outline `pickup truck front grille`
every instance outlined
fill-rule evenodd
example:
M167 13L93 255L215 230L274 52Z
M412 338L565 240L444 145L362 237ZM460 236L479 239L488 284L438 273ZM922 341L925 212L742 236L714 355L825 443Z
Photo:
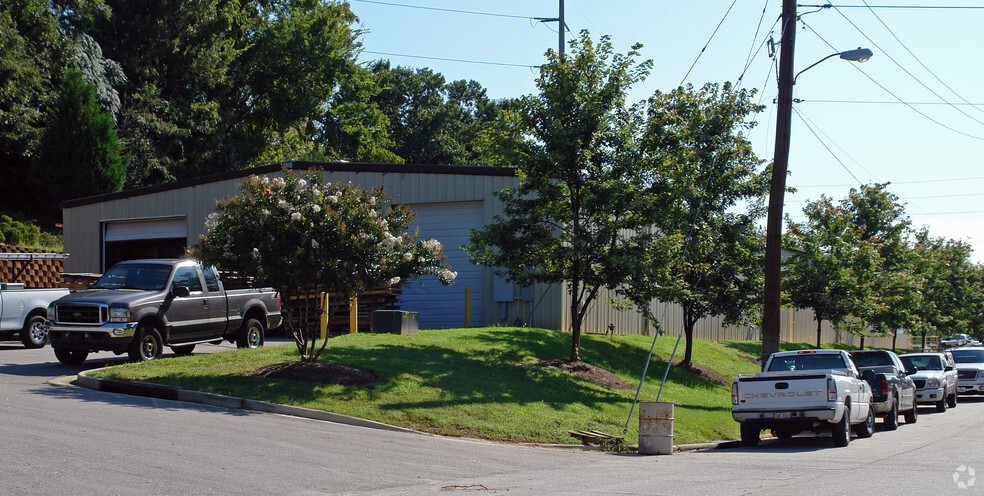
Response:
M960 379L971 380L975 378L977 374L977 370L958 370L958 378Z
M103 305L71 304L55 305L55 320L57 323L78 324L101 324L108 321L108 307Z
M916 379L918 380L914 380L915 386L917 389L921 389L925 388L925 385L926 381L922 379Z

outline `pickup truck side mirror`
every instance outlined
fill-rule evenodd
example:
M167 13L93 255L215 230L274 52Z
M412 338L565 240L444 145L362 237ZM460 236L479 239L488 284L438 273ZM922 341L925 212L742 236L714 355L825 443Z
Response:
M944 371L949 371L954 370L954 367L949 365L947 365L944 367Z
M174 297L190 297L190 291L187 286L174 286L171 292Z
M918 372L918 368L916 367L910 367L912 368L907 368L905 371L906 375L912 375Z

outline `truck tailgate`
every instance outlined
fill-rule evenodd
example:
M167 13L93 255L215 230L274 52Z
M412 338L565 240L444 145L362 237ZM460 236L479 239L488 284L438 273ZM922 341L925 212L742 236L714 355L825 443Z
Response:
M750 376L740 376L737 380L738 409L744 411L763 410L806 409L827 408L827 373L815 371L805 371L803 372L765 372Z

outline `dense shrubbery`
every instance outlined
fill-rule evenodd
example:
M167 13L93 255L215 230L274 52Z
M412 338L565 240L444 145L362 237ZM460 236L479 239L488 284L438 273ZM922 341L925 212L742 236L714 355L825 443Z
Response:
M31 248L40 248L59 252L63 250L63 242L61 236L41 231L39 227L28 221L17 220L7 215L0 215L0 244L13 245Z

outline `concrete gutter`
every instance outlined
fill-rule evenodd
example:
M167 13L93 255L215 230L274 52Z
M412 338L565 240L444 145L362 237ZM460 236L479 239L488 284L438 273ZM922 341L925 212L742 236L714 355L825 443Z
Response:
M49 383L62 386L74 385L100 391L193 403L223 408L237 409L279 414L369 428L422 435L432 435L427 433L361 418L313 409L184 389L172 386L151 383L117 379L105 379L89 376L85 370L75 376L64 376L51 379ZM672 451L693 451L697 450L735 448L740 447L740 441L726 440L705 443L674 445ZM530 446L559 449L586 451L602 451L602 447L593 445L521 443Z

